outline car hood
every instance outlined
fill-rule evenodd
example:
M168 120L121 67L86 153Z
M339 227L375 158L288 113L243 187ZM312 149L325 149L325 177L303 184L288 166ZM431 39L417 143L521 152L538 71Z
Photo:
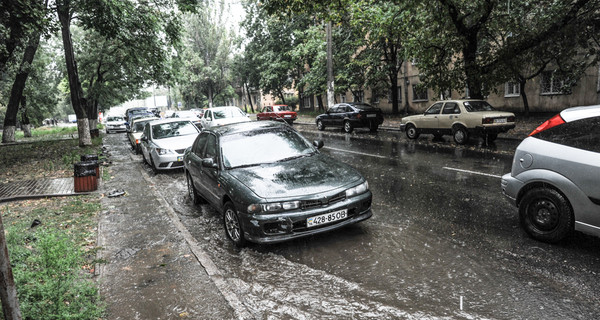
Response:
M253 167L233 169L227 170L229 175L244 185L258 196L264 198L284 198L288 199L294 197L314 195L338 189L340 193L345 189L351 187L363 179L360 173L355 169L351 167L322 154L315 155L296 159Z
M184 149L191 146L196 138L198 134L191 134L187 135L160 139L152 141L156 144L160 148L175 150Z

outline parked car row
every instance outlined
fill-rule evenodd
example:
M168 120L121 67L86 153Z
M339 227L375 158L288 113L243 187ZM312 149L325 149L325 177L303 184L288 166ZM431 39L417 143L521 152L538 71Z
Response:
M132 146L154 170L183 168L189 196L195 203L206 202L223 212L223 224L229 239L239 246L247 242L268 243L283 241L330 230L367 219L372 215L370 208L372 195L365 179L354 169L332 160L318 151L323 145L321 141L309 142L290 126L298 116L285 105L264 106L254 123L238 107L219 107L204 110L198 127L181 113L165 120L129 114L133 126L129 133ZM600 106L566 109L537 128L516 148L511 171L502 177L502 193L518 208L520 223L527 234L540 241L558 242L575 230L600 237L600 169ZM471 136L481 136L489 142L494 141L498 135L515 127L514 113L497 111L484 100L449 100L434 103L423 114L405 117L401 121L401 129L409 139L416 139L422 134L431 134L437 138L451 134L456 144L465 144ZM363 103L339 103L314 119L319 130L334 126L348 132L363 127L375 132L383 122L382 110ZM123 130L115 121L124 121L118 117L108 118L106 132Z

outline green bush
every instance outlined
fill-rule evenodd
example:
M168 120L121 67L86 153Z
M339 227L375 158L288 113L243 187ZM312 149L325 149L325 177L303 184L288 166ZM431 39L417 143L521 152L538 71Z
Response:
M7 229L7 240L22 314L24 319L99 319L103 314L104 308L97 289L87 274L82 270L86 263L82 249L58 229L44 229L40 228L33 232L24 225L13 225Z

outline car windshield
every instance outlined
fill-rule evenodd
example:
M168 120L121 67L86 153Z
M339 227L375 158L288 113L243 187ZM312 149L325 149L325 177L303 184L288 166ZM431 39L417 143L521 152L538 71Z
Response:
M465 101L464 104L465 108L468 112L489 111L495 111L495 110L490 104L485 101Z
M156 124L152 126L152 135L153 139L160 139L193 134L197 134L198 132L195 126L191 122L187 121L179 121L177 122L172 122Z
M245 114L238 108L224 108L226 109L221 109L213 110L213 114L215 119L235 118L236 117L245 117Z
M122 117L109 117L108 116L107 121L124 121L124 118Z
M240 133L226 136L221 139L221 148L225 167L229 169L239 167L258 165L266 163L272 163L314 154L316 150L308 141L296 132L285 128L274 130L264 130Z

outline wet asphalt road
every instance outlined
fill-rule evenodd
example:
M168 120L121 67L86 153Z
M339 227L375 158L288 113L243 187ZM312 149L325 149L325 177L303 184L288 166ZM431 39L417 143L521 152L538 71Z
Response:
M431 137L423 136L416 142L408 141L399 132L372 134L362 130L349 135L333 130L318 132L303 126L297 128L309 139L322 139L325 143L322 152L356 167L368 180L374 196L372 218L362 223L329 233L275 245L253 245L239 250L226 240L219 213L207 205L194 206L187 197L182 171L154 174L142 161L140 156L132 156L144 170L206 254L219 269L246 310L257 319L587 319L600 318L600 299L596 293L600 284L600 240L577 233L559 245L549 245L529 239L519 227L517 212L500 193L500 176L509 171L516 141L498 141L496 145L484 146L475 141L464 147L455 147L451 140L432 142ZM126 140L114 135L112 142L125 144Z

